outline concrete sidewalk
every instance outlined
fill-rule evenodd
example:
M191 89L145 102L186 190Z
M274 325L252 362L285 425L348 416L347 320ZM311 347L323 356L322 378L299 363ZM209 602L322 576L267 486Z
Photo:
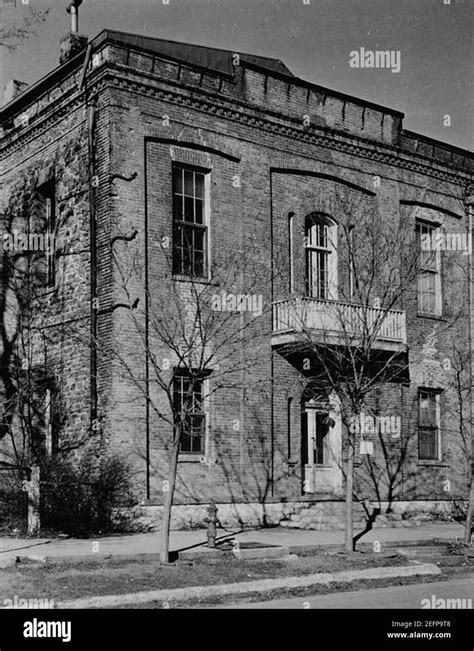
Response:
M0 538L0 568L13 566L17 561L58 562L100 561L110 557L119 560L157 560L160 548L159 532L152 533L103 537L84 539L70 539L58 538L54 539ZM229 539L242 546L242 558L245 558L246 545L257 543L256 547L273 546L287 553L326 551L339 551L344 549L344 531L325 531L305 530L276 527L255 530L235 531L218 531L218 540ZM453 541L462 541L464 531L463 526L457 523L430 523L422 526L406 528L375 528L360 538L357 544L357 550L373 549L375 540L380 543L380 551L389 548L425 544L434 544ZM206 545L206 530L193 530L191 531L171 531L170 551L179 552L179 558L196 558L203 555L208 556L212 555L220 557L222 552L209 549ZM261 556L269 555L262 548Z

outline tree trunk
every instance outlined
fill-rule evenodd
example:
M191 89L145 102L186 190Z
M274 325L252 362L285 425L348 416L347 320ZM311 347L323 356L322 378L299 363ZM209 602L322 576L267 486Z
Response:
M471 484L469 496L468 505L466 516L465 528L464 537L464 544L469 545L471 544L472 528L473 511L474 501L474 483L471 479Z
M346 467L346 497L345 501L346 505L345 540L345 548L347 552L352 552L354 544L353 541L353 490L354 468L354 438L349 432L348 436L349 440L348 453L348 457Z
M28 484L28 535L37 535L40 531L40 467L34 463L31 468L31 478Z
M169 543L170 533L171 513L175 488L178 462L180 441L180 433L175 431L175 435L169 469L168 476L168 489L165 493L165 499L163 509L163 518L161 534L160 562L164 563L169 563Z

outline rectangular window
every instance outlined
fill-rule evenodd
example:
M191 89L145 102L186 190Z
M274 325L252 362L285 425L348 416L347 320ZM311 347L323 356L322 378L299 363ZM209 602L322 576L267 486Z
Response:
M58 400L57 392L51 388L46 389L45 402L45 442L46 454L49 456L53 456L57 454L59 437L59 412L57 404Z
M47 197L46 195L46 233L48 238L49 244L46 254L47 266L47 283L49 287L54 287L56 282L55 237L56 220L55 209L55 200L54 191L53 189Z
M432 391L423 389L418 391L418 428L419 460L440 460L439 412L439 393Z
M181 452L189 453L204 454L205 440L206 419L204 402L205 398L204 393L204 380L191 375L187 370L181 370L177 369L173 381L173 397L175 416L182 422L183 428L181 436L181 443L180 448Z
M30 215L29 232L32 245L31 255L35 280L42 287L54 287L56 283L56 214L55 185L54 181L50 181L36 190Z
M328 413L316 413L316 429L315 452L315 464L325 464L327 461L327 456L326 451L328 428L329 430L328 421Z
M419 221L416 225L416 233L418 249L418 312L422 314L435 315L441 315L441 258L440 251L434 249L434 244L439 230L437 226Z
M207 252L206 195L206 174L191 168L180 166L173 166L173 274L202 278L207 277L208 256Z

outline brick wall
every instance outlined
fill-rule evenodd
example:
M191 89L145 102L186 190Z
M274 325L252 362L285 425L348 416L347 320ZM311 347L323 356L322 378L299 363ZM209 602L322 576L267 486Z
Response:
M384 224L413 219L416 202L424 217L441 221L447 230L463 230L459 199L467 159L441 156L428 160L436 151L413 146L413 137L400 142L401 115L267 73L250 66L236 68L234 79L107 44L90 75L91 89L97 89L98 106L94 140L94 169L99 181L96 196L99 306L98 325L98 385L100 429L111 448L134 459L139 496L161 503L172 429L154 411L167 409L163 393L157 390L150 365L147 385L146 350L160 360L174 357L150 326L146 340L146 305L155 324L192 290L187 282L172 280L167 264L170 251L162 243L171 233L171 171L174 162L194 165L210 171L211 254L220 290L262 294L264 313L254 324L253 343L246 340L219 369L224 375L245 364L230 384L210 397L210 428L206 461L181 458L176 502L291 500L301 500L301 395L309 378L271 347L271 301L288 297L287 214L295 214L294 268L296 296L303 292L304 260L302 243L304 216L315 210L332 216L342 228L352 217L342 196L363 215L374 211ZM406 310L410 361L410 385L388 385L367 401L373 412L394 411L402 416L401 440L376 443L374 459L357 456L357 486L363 495L377 498L370 472L385 474L378 482L379 499L447 498L443 480L450 477L452 495L462 493L464 485L454 374L439 371L444 359L451 356L454 343L468 340L466 258L449 251L444 256L444 319L432 320L416 315L416 287L412 287L397 307ZM21 184L34 186L40 169L54 167L59 191L71 215L71 238L78 253L62 261L65 279L40 314L83 319L79 337L62 328L47 350L50 358L56 360L68 421L64 436L78 440L89 437L90 390L88 337L90 302L89 214L87 133L83 105L66 114L56 114L49 130L41 132L42 111L37 110L29 127L18 126L6 136L8 174L2 180L3 201L15 203ZM427 386L426 368L438 368L433 380L442 392L443 463L437 466L419 466L414 445L416 387ZM342 238L338 264L340 299L348 296L347 257ZM389 468L396 467L406 441L409 457L391 482L386 479L384 453L390 458ZM423 359L423 343L434 327L438 350L434 360ZM73 99L72 85L45 107L54 116L54 104ZM302 125L303 115L310 115L309 126ZM214 287L200 287L211 297ZM288 398L292 400L288 433Z

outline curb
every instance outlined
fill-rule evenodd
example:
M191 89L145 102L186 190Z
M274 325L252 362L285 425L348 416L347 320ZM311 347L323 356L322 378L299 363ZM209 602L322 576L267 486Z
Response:
M95 562L99 564L107 561L128 562L160 562L160 556L159 552L128 554L112 553L108 554L98 553L75 555L64 555L52 556L34 554L22 555L9 559L14 566L16 562L23 563L35 563L48 565L75 564L86 562ZM255 549L242 548L235 552L231 550L225 551L211 549L203 551L199 550L194 552L186 551L177 553L179 560L214 560L223 559L230 556L236 556L239 560L272 559L286 559L290 554L289 546L272 546Z
M189 587L176 589L145 591L125 594L97 596L57 602L56 607L62 609L95 608L111 608L123 606L136 606L158 601L169 607L169 603L173 601L186 601L190 599L212 597L216 596L259 593L281 589L309 587L316 585L328 585L335 582L340 583L349 583L353 581L362 579L369 580L410 576L427 575L441 575L441 570L434 564L427 563L417 565L374 568L359 570L352 570L334 573L319 573L305 576L291 577L227 584Z

